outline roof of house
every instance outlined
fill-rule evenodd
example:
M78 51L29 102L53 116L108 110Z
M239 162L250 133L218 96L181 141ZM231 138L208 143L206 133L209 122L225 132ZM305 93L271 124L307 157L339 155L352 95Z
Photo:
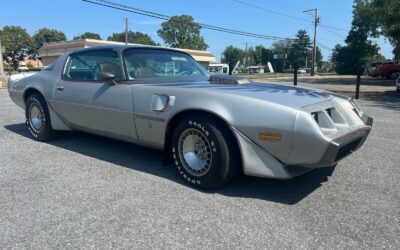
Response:
M59 56L65 53L70 52L82 48L87 48L96 46L121 47L145 47L160 48L176 50L188 53L197 61L204 62L215 62L216 60L215 56L210 53L211 52L205 51L195 50L175 48L169 48L158 46L154 46L128 43L126 46L125 43L112 41L108 41L92 39L82 39L78 40L75 40L58 42L44 43L42 47L39 50L39 56L42 57Z

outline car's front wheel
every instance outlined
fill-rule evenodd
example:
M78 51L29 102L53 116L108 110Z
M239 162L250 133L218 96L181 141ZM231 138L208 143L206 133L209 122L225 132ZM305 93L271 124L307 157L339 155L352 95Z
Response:
M47 105L43 97L38 94L32 94L27 98L25 111L26 117L26 123L29 131L34 138L39 141L46 141L51 138L55 134L51 126L49 113Z
M190 185L201 188L208 189L218 188L231 180L235 175L241 164L239 151L235 139L224 123L206 116L200 115L195 116L183 119L177 126L173 134L172 147L172 152L175 165L179 173Z

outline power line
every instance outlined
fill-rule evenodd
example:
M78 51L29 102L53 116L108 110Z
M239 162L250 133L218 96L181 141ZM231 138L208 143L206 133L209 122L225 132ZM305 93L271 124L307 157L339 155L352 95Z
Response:
M294 19L299 21L308 22L308 23L313 21L303 18L294 16L279 12L273 10L258 6L245 2L238 0L233 0L233 1L241 4L244 5L257 9L261 10L277 15L283 16Z
M136 8L129 6L105 0L82 0L82 1L102 6L120 10L142 15L159 19L166 20L166 21L171 20L171 17L166 15L161 14ZM248 32L237 30L226 28L201 23L193 22L203 28L216 31L250 37L271 40L294 40L294 38L288 38L269 35L266 35Z
M322 24L319 26L321 26L332 29L340 31L343 31L348 32L349 30L348 29L340 28L329 25Z
M321 26L325 26L324 27L336 30L341 31L349 32L351 30L347 29L336 27L325 18L322 18L322 22L327 23L328 24L321 24Z
M161 14L136 8L105 0L82 0L82 1L101 6L110 8L124 11L155 18L168 21L171 20L171 17L166 15ZM298 39L294 38L276 37L278 36L265 35L237 30L220 27L201 23L194 22L203 28L216 31L237 35L256 38L263 39L279 41L289 41L293 42L295 41L299 41ZM330 51L332 50L329 47L319 43L317 44L322 45L321 48Z
M338 38L345 39L346 39L346 37L335 32L323 26L321 26L321 28L330 33L338 37Z

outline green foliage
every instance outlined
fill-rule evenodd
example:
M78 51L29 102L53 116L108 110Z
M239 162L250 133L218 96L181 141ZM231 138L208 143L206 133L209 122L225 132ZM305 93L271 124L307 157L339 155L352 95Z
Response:
M144 33L138 32L129 31L128 34L128 43L133 43L147 45L158 45L150 36ZM122 33L114 33L106 39L109 41L125 42L125 32L120 32Z
M94 39L101 40L101 38L99 34L90 32L86 32L82 34L74 37L73 40L88 39Z
M370 28L376 32L380 31L380 34L382 34L388 38L395 48L393 52L395 55L396 59L400 59L400 1L396 0L369 0L367 4L369 4L369 13L373 15L375 23Z
M312 55L312 50L311 41L309 36L305 30L299 30L297 34L291 49L289 53L288 58L289 63L295 67L305 67L306 61L307 60L309 60Z
M37 51L42 47L44 43L57 42L62 41L66 41L66 35L61 31L54 29L44 28L42 28L35 32L33 36L34 46L32 53L33 54L37 54Z
M224 59L223 57L223 62L228 64L229 66L229 74L231 75L234 68L238 61L240 61L243 56L244 51L239 48L234 47L231 45L227 47L226 47L223 53Z
M317 68L321 68L323 61L323 56L321 51L319 47L317 45L316 52L316 62ZM307 64L311 66L312 59L312 55L311 57L310 64Z
M201 50L205 50L209 47L205 42L203 37L200 34L201 27L195 23L192 16L184 15L179 16L173 16L170 20L166 21L161 24L161 28L157 31L158 35L163 39L166 45L175 48L180 48Z
M288 63L287 56L291 51L293 43L293 41L291 40L279 40L281 41L274 42L272 45L272 56L275 55L284 55L284 59L273 59L272 58L275 71L280 72L289 66Z
M30 62L28 62L27 65L28 68L34 68L34 65Z
M337 61L337 57L339 53L339 52L342 47L340 44L336 44L333 50L332 49L332 53L330 57L329 61L336 65Z
M336 70L338 74L355 74L373 60L378 55L379 47L370 41L369 37L375 35L375 31L370 27L376 27L376 21L373 10L367 1L363 0L355 0L353 15L352 27L346 39L346 46L340 48L338 45L335 49Z
M3 53L3 59L15 69L17 69L20 61L24 59L33 48L33 43L32 39L25 29L19 26L4 26L1 33L2 45L5 47L5 51Z
M254 65L265 65L270 61L273 59L273 54L272 50L266 48L262 45L258 45L253 49L251 50L253 59Z

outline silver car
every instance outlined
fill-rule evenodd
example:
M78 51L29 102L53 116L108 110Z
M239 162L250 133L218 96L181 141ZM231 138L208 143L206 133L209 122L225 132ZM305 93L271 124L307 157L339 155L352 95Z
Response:
M13 101L25 110L27 127L34 138L40 141L45 141L53 137L57 130L78 130L118 139L165 151L166 158L175 165L179 173L187 183L199 188L216 188L228 182L241 170L247 175L283 179L288 179L316 168L331 166L362 146L368 135L373 122L352 99L318 90L252 82L248 80L224 75L211 75L189 55L183 52L159 47L137 46L106 46L82 49L62 56L43 71L28 77L11 77L9 83L9 94Z

